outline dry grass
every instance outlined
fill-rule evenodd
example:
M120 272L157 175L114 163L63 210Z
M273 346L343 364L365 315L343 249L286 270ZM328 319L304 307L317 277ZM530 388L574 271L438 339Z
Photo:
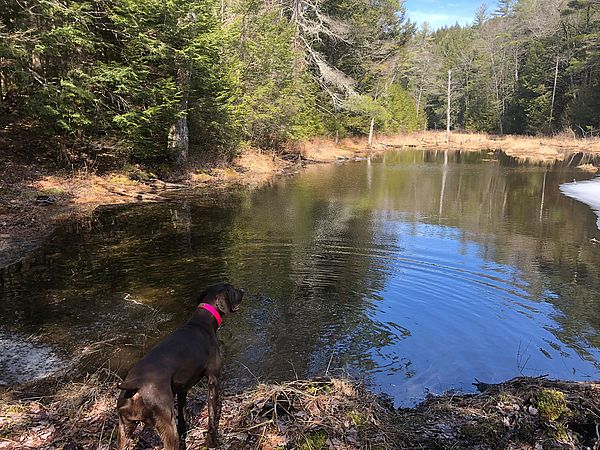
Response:
M332 162L341 159L360 157L364 157L381 151L381 146L375 146L369 150L368 143L368 139L364 137L342 139L336 144L334 140L325 138L315 138L304 142L297 145L294 150L308 160L316 162Z
M278 153L251 148L246 148L230 162L224 161L210 165L192 166L187 176L187 182L192 187L203 187L207 186L223 188L233 185L258 186L270 181L276 176L289 172L295 165L296 161L283 159Z
M224 395L221 406L220 441L222 449L318 449L333 448L342 450L369 448L394 449L390 423L395 413L361 385L345 379L322 378L308 381L297 381L268 385L262 384L241 394ZM115 446L117 420L115 406L117 393L115 376L105 371L100 371L79 382L57 386L56 393L48 397L33 399L19 399L22 393L6 393L0 406L0 450L12 450L30 448L60 448L79 443L83 448L108 449ZM187 410L189 430L186 440L187 449L203 448L207 426L205 388L195 388L191 391ZM161 449L161 443L153 430L140 428L136 431L137 449Z
M344 450L373 449L549 449L597 449L600 445L600 388L599 384L552 381L541 378L519 378L496 385L479 385L485 392L475 395L461 395L454 393L429 398L415 408L395 410L385 401L371 393L360 383L338 378L320 378L273 384L262 384L241 393L222 395L221 418L219 429L221 449L305 450L328 449ZM115 375L102 370L78 382L57 383L53 387L53 395L28 399L25 392L8 391L3 394L0 404L0 450L81 448L107 450L115 446L117 421L115 407L118 392ZM187 449L204 448L207 419L205 387L196 387L190 392L187 410L189 430L186 440ZM161 444L154 430L140 428L136 432L137 449L161 449Z
M600 437L598 430L600 423L600 385L592 382L586 383L554 381L543 378L531 378L523 377L494 385L479 384L484 393L473 395L448 394L428 398L414 410L404 410L398 423L400 448L421 449L437 448L442 449L462 448L469 449L523 449L527 450L548 449L599 449ZM415 433L417 425L421 431Z
M551 137L517 136L509 135L499 136L482 133L471 133L451 132L450 137L450 147L466 150L494 150L499 149L505 151L508 155L523 159L529 159L537 161L546 161L563 160L573 153L582 152L596 155L600 155L600 138L576 138L571 134L562 133ZM385 147L407 146L412 147L446 147L445 132L441 131L423 131L419 132L378 137L376 143Z
M233 449L250 448L273 449L278 448L328 448L343 449L377 448L381 449L394 448L394 438L389 426L393 411L386 407L360 384L353 383L346 379L323 378L311 380L298 380L280 384L260 385L249 391L226 399L223 404L222 423L223 440Z

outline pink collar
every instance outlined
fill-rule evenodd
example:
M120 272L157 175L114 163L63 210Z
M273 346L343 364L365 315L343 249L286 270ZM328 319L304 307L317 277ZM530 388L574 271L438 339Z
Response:
M216 308L215 308L211 305L206 303L202 303L198 305L198 308L207 310L207 311L211 313L216 320L217 322L218 327L220 327L222 322L222 319L219 313Z

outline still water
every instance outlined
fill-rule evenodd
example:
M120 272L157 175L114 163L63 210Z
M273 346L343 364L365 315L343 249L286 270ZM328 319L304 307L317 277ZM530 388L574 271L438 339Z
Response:
M30 262L5 270L0 281L0 381L6 384L41 375L32 369L63 367L83 352L89 366L107 366L122 373L147 349L188 317L195 305L194 297L205 285L226 280L247 291L240 313L227 319L221 332L228 384L241 387L260 381L278 380L348 371L369 381L375 390L391 395L397 405L410 405L427 395L453 389L473 392L473 379L494 383L520 375L540 375L577 380L600 379L600 246L589 241L600 236L594 213L585 205L560 194L559 184L592 177L565 164L523 165L500 153L441 153L415 150L386 154L370 161L312 166L294 176L257 189L217 193L178 193L167 203L102 208L88 224L76 223L59 230Z

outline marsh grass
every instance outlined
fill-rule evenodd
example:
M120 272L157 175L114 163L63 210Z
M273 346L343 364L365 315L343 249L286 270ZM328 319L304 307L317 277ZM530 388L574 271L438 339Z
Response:
M509 155L524 160L529 160L535 162L552 162L558 160L568 160L573 154L582 153L592 156L600 154L600 137L578 138L569 133L562 133L551 136L540 136L492 135L484 133L469 133L456 131L451 133L448 145L445 140L445 132L431 130L412 133L378 137L377 144L386 148L395 147L442 148L449 148L455 150L477 151L490 150L501 150ZM592 170L593 165L588 165L584 159L581 164L584 170Z

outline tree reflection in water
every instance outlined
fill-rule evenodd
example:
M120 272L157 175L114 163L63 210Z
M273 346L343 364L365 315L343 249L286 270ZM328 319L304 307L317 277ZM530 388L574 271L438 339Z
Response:
M421 398L426 390L469 389L474 376L490 383L521 374L580 379L598 375L600 336L600 281L595 275L600 265L600 254L588 241L597 233L594 215L583 205L559 194L559 184L586 175L562 164L523 165L499 152L471 153L413 150L388 154L364 162L311 167L301 174L252 191L205 194L175 194L171 203L109 208L97 211L91 230L76 233L69 226L55 234L32 260L3 271L0 310L4 331L35 334L71 356L81 351L82 345L114 338L111 345L121 349L110 361L112 368L126 369L146 348L187 318L194 306L194 295L207 284L227 280L248 290L242 310L222 330L229 380L241 386L262 379L290 379L342 368L369 378L376 387L393 395L399 405ZM107 362L99 356L88 363L101 366Z

